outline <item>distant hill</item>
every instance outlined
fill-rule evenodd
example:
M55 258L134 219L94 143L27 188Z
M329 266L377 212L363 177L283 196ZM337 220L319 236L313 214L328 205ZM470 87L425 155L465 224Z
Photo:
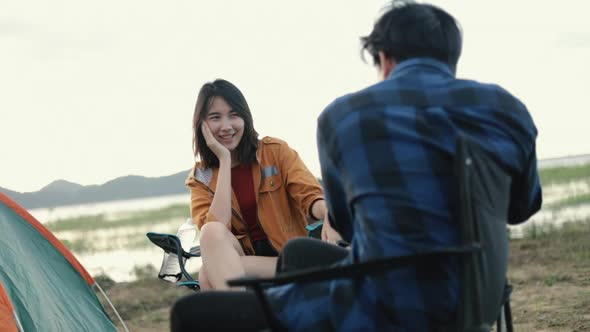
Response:
M28 209L50 207L119 200L150 197L188 193L188 189L183 185L190 170L186 170L168 176L160 177L127 176L114 179L101 185L95 185L85 186L64 180L58 180L51 183L36 192L20 193L0 186L0 190L24 207ZM567 167L582 164L590 163L590 154L586 154L539 160L539 168L546 168L563 166Z
M190 170L186 170L172 175L161 177L147 177L131 175L117 178L100 185L95 185L85 186L67 181L63 180L57 180L44 187L40 191L23 193L13 191L6 188L0 187L0 192L4 193L21 205L28 209L51 207L89 203L150 197L188 193L188 189L185 187L184 183Z
M40 191L45 192L63 193L72 192L76 192L82 189L84 186L64 180L57 180L42 188Z

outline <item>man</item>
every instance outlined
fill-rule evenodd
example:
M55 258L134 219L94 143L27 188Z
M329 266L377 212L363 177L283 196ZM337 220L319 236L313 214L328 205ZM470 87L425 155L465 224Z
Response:
M352 245L340 265L415 253L458 244L458 231L454 219L452 163L457 135L464 135L481 144L512 178L509 223L523 222L541 207L541 193L536 164L535 140L537 132L531 117L523 104L500 87L454 78L462 43L461 32L455 19L444 11L432 5L395 1L376 23L371 33L362 39L363 48L372 56L382 81L358 92L338 98L324 110L318 121L318 144L323 180L332 228ZM292 284L267 290L269 302L280 324L292 331L442 331L453 318L458 303L459 283L458 260L449 258L379 275L312 283ZM235 310L248 309L249 318L261 310L258 305L226 303ZM265 321L249 322L242 320L242 327L260 327ZM251 293L243 293L238 299L253 301ZM334 242L330 235L326 235L328 242Z
M372 32L362 39L363 48L371 55L383 81L358 92L338 98L324 110L318 121L318 145L323 179L332 227L351 243L350 253L342 264L410 254L458 244L458 232L454 219L452 168L456 136L465 135L483 146L512 177L510 209L507 219L511 223L522 223L541 207L541 193L536 164L535 140L537 132L529 113L522 103L500 87L454 78L462 44L461 32L455 19L443 10L431 5L397 1L377 21ZM397 270L380 276L369 276L353 280L344 279L312 284L297 284L271 289L269 293L278 320L291 330L384 331L431 331L443 329L453 319L459 296L459 273L457 259L449 259Z

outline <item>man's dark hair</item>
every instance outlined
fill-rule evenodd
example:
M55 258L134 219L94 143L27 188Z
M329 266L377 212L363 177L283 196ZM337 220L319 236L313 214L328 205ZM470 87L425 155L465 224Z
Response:
M199 156L205 168L219 166L219 161L215 154L210 150L202 133L201 129L201 125L209 112L211 104L215 97L221 97L231 108L235 112L244 120L244 131L241 139L236 149L238 163L246 165L256 162L256 152L258 145L258 134L253 126L253 119L249 107L245 98L239 89L233 84L228 81L221 79L216 80L205 84L200 89L197 99L193 117L193 149L195 157Z
M449 65L455 71L462 47L462 35L458 22L450 14L435 6L428 4L418 4L411 1L393 1L384 14L377 20L371 33L367 36L361 38L362 50L371 54L375 65L380 66L378 52L383 51L386 56L393 59L398 63L411 58L424 57L434 58Z

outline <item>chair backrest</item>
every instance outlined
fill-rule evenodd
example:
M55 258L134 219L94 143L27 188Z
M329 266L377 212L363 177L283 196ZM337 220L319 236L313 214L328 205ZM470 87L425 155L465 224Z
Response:
M507 221L510 193L511 178L490 155L483 150L478 144L466 137L460 136L457 141L456 161L455 168L458 182L458 206L461 237L463 244L476 243L481 244L481 250L464 256L464 264L462 264L462 273L461 296L457 313L458 331L490 331L494 323L499 317L504 300L504 291L508 261L508 240Z

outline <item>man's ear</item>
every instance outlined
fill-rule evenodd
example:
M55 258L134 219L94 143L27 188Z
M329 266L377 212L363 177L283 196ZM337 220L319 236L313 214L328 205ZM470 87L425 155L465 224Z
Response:
M390 74L394 69L396 67L397 63L393 58L386 56L386 55L383 51L379 51L378 56L379 54L380 66L380 78L381 80L385 80Z

